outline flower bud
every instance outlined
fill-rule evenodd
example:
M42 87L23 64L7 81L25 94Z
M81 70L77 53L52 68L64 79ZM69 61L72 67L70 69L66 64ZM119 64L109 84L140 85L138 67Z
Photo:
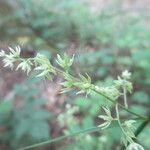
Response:
M129 146L125 149L128 150L144 150L144 149L140 144L136 143L133 143L129 144Z

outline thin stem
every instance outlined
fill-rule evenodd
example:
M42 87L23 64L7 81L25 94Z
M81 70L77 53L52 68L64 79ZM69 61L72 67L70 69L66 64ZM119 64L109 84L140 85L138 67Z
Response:
M123 91L124 101L125 108L128 108L127 98L127 94L126 89L127 88L123 87Z
M118 122L119 125L124 135L125 135L131 144L133 141L131 138L129 138L124 129L122 126L122 124L121 124L119 115L118 104L116 104L116 115Z
M126 108L124 106L117 102L112 99L106 95L105 95L102 93L101 93L94 88L93 91L94 91L99 94L105 97L105 98L113 103L119 104L118 105L118 106L127 112L133 115L138 117L139 118L143 120L147 120L147 117L143 116L140 115L134 112L133 112Z
M69 135L66 135L56 138L46 141L36 144L28 146L18 149L19 150L25 150L34 148L38 147L52 143L57 142L63 140L67 138L71 138L77 135L82 134L92 133L100 130L100 127L94 127L80 131L74 133Z

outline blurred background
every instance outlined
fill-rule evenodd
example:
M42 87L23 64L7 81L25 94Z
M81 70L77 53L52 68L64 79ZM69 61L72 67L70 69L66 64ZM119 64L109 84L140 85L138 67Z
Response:
M112 80L116 78L123 70L127 69L133 73L132 78L134 89L133 94L129 96L130 109L142 115L147 115L150 104L150 0L69 0L0 0L0 49L8 50L8 46L12 46L20 45L22 52L22 57L33 57L38 52L45 54L54 65L55 63L56 54L62 54L65 52L71 55L75 53L75 60L72 71L74 75L87 72L91 77L94 84L102 84L106 85L111 84ZM61 87L58 83L63 79L55 76L53 82L39 79L32 77L27 77L24 73L4 68L2 62L0 62L0 150L14 150L18 148L44 141L64 135L69 134L98 125L102 122L97 117L102 113L101 106L112 105L102 97L94 93L87 97L76 95L74 91L64 94L60 94ZM37 150L108 150L120 148L120 129L116 125L106 130L90 134L85 134L69 139L34 149ZM148 150L150 146L150 128L149 126L138 136L139 140Z

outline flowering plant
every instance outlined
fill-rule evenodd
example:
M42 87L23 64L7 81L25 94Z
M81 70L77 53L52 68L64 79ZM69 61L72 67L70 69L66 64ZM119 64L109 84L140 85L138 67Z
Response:
M110 86L99 86L92 84L92 81L90 77L87 73L84 75L79 74L79 77L77 78L70 74L71 65L73 64L74 58L74 54L71 58L66 54L62 57L58 54L56 61L59 67L57 67L53 66L50 62L45 56L38 53L35 57L31 58L21 58L20 54L21 50L19 46L14 49L9 47L10 53L6 54L3 49L2 51L1 49L0 56L4 64L4 67L9 67L13 69L15 65L14 64L15 62L19 62L18 67L17 65L16 70L20 69L28 74L33 71L36 72L36 76L39 77L45 78L52 79L53 75L62 75L65 80L64 82L60 83L62 85L62 89L61 93L64 93L69 91L73 89L81 89L76 93L78 94L85 93L87 97L91 92L95 92L105 97L106 99L107 100L112 102L115 107L116 113L116 117L112 117L110 108L103 107L104 110L106 114L105 115L101 115L98 117L104 120L104 121L105 122L98 126L102 129L108 128L112 121L117 121L117 122L120 127L122 131L122 141L127 149L127 150L134 149L139 149L143 150L144 148L140 145L136 143L136 136L134 132L135 129L134 124L136 121L132 119L124 120L121 119L120 114L119 108L121 108L136 117L136 119L140 119L144 121L149 122L149 117L142 116L136 113L131 111L129 108L127 100L127 92L132 93L132 89L133 89L131 81L130 82L131 77L131 73L127 70L123 71L121 75L122 76L118 76L118 79L114 81L112 85ZM118 100L119 97L123 97L124 103L124 105L120 104Z

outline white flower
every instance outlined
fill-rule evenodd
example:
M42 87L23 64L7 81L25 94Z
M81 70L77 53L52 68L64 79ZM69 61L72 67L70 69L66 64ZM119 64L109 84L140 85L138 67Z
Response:
M30 61L26 60L26 61L21 62L16 69L17 71L20 67L24 72L27 72L27 76L28 75L32 68L31 69L32 63Z
M126 70L122 72L122 77L125 79L130 79L131 77L131 72L130 72L127 70Z
M122 74L123 79L119 76L118 75L118 80L114 80L115 85L117 89L121 89L125 88L128 92L132 93L132 91L133 87L131 82L127 80L126 81L127 77L125 79L125 76L124 78Z
M4 57L5 55L5 53L2 49L0 52L0 57Z
M51 64L49 60L43 55L38 53L36 57L34 58L34 62L35 66L36 66L34 70L37 70L39 72L37 76L38 77L44 77L50 79L51 79L51 77L50 73L56 74L54 73L56 73L54 68Z
M57 56L57 60L56 61L58 65L65 69L68 69L72 64L74 60L74 54L71 59L67 54L64 54L64 56L62 59L58 53Z
M10 52L11 53L7 54L2 50L0 52L0 57L3 57L3 60L2 60L4 64L4 67L10 67L12 69L13 68L13 64L20 56L20 54L21 50L19 46L16 46L18 47L14 47L16 48L14 49L10 47L9 48Z
M10 47L9 48L9 49L11 53L8 55L12 55L14 57L19 57L21 52L21 50L19 46L16 46L15 49L14 49Z
M16 61L12 58L9 58L7 57L2 60L4 64L4 67L11 67L9 68L13 69L13 62Z
M114 119L111 115L111 113L109 109L110 108L104 107L102 107L104 110L106 114L107 115L99 115L98 117L104 120L105 122L98 126L102 129L103 129L107 128L111 123L113 119L114 121Z
M127 150L144 150L144 148L139 144L134 142L130 144L129 145L126 149Z

